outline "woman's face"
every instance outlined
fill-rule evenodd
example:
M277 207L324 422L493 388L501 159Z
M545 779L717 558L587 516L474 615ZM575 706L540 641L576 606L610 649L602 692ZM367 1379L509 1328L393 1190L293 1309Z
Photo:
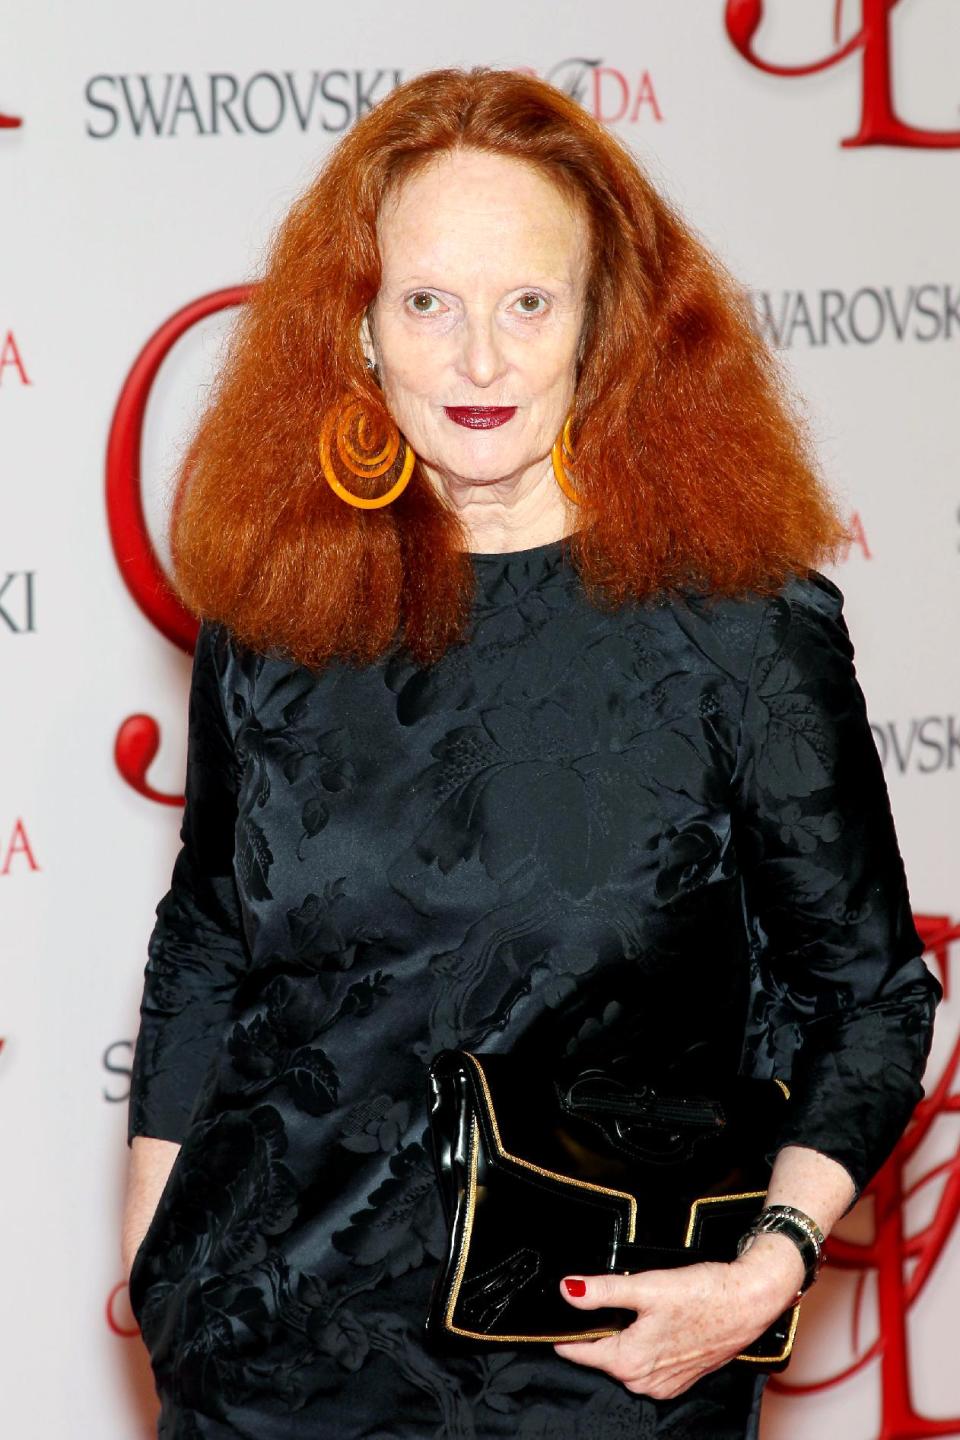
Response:
M361 335L367 356L376 361L387 404L399 428L424 462L448 484L474 485L516 480L542 469L572 403L590 257L587 220L550 181L522 162L472 149L446 153L403 182L385 204L377 226L383 281Z

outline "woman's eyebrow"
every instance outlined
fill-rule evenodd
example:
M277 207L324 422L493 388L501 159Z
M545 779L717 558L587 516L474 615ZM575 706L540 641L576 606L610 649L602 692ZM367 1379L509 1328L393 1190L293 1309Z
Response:
M526 288L540 287L558 291L574 289L574 283L571 279L548 275L541 275L534 279L528 279L517 284L505 286L503 294L513 290L522 290ZM456 293L455 288L424 276L425 275L414 275L391 278L389 283L399 288L416 287L433 289Z

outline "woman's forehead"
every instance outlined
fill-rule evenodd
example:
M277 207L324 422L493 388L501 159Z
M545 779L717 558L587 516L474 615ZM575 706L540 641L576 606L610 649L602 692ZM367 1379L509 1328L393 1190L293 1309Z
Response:
M472 150L443 153L401 181L386 199L378 221L378 240L384 267L398 283L429 283L425 271L448 270L456 273L477 265L485 270L531 264L558 283L570 283L580 274L586 258L587 228L584 216L559 187L534 167L509 157Z

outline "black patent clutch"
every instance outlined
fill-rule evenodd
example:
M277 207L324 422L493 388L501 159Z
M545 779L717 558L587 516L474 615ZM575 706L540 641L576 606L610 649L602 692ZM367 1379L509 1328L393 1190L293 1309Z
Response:
M733 1261L738 1239L765 1202L770 1163L766 1160L790 1097L785 1082L733 1075L722 1082L693 1074L659 1083L637 1083L627 1061L549 1076L510 1055L479 1055L447 1049L435 1057L428 1071L430 1130L449 1243L434 1284L426 1325L428 1343L440 1351L593 1339L617 1333L637 1317L628 1309L576 1310L562 1299L560 1283L565 1274L631 1273L710 1260ZM786 1368L800 1315L798 1300L734 1361L773 1371Z

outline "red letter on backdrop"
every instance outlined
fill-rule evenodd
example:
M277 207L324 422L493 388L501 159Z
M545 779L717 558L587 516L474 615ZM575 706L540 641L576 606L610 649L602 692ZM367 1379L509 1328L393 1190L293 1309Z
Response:
M6 876L10 874L12 860L15 855L26 855L30 869L36 871L40 869L31 848L22 820L18 817L14 824L9 843L0 870L0 876Z
M856 135L841 140L841 146L890 145L920 148L960 148L960 131L938 131L907 125L895 112L892 88L891 12L901 0L862 0L862 20L860 29L842 46L839 41L842 0L837 0L834 17L834 42L839 48L819 61L797 66L779 66L761 59L753 48L753 40L764 16L764 0L727 0L725 19L727 32L736 49L752 64L767 73L782 76L808 75L831 67L858 49L862 51L862 101L860 125Z
M32 383L27 375L15 338L12 331L8 331L0 351L0 384L4 380L3 371L8 366L12 366L17 370L22 384L27 385Z

